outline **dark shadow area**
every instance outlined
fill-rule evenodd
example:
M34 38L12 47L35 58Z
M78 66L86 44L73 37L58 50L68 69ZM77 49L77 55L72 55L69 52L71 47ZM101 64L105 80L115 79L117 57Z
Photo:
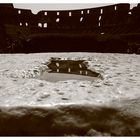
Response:
M3 136L73 136L71 135L80 136L87 136L90 130L92 129L98 131L96 132L100 132L100 136L104 136L106 133L112 136L140 136L140 127L138 126L140 119L130 114L124 114L120 111L116 109L112 108L100 107L95 106L69 105L68 106L44 107L39 108L39 107L26 108L26 107L9 108L4 111L5 108L2 108L0 114L0 135Z

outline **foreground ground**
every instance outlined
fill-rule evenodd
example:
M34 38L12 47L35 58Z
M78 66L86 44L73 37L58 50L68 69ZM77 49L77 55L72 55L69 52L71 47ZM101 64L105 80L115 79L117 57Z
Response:
M1 54L0 57L0 126L0 135L49 135L53 136L64 135L79 135L86 136L91 135L95 136L97 135L101 136L112 135L120 136L131 135L140 135L140 62L140 56L133 54L112 54L90 53L45 53L43 54ZM89 81L83 80L67 80L55 82L50 82L46 80L41 80L40 76L43 72L48 70L46 64L51 57L59 57L62 59L85 60L89 63L89 68L98 72L103 76L103 79L94 79Z

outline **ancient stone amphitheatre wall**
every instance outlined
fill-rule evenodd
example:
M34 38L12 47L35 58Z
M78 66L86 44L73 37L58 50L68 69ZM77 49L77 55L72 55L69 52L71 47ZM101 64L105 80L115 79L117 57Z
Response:
M134 47L134 46L139 47L140 42L139 41L140 26L139 25L140 18L139 11L140 13L140 8L139 4L131 10L130 8L130 4L117 4L103 7L95 8L84 9L59 11L55 11L43 10L37 13L38 14L33 14L31 10L25 9L20 9L14 8L12 4L0 4L0 19L1 17L0 25L1 29L4 25L4 29L7 39L8 37L8 44L13 45L13 52L44 52L51 51L51 52L58 51L74 51L107 52L127 52L129 46ZM134 35L135 33L138 37L138 39L128 36L130 35ZM38 43L43 42L40 46L43 46L39 50ZM76 49L76 46L80 47L80 50ZM0 39L3 40L2 34ZM45 46L49 47L46 50ZM23 46L26 48L22 49L22 47ZM37 39L37 37L38 41L33 41ZM91 46L87 48L85 46ZM138 52L137 48L135 52ZM70 47L74 46L74 48Z

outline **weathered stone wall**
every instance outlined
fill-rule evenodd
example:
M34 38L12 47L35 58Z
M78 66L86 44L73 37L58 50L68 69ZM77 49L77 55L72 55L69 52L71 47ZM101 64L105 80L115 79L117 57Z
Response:
M94 27L117 25L123 24L136 23L138 24L139 14L140 7L139 6L135 7L131 10L130 9L130 4L119 4L108 6L97 8L83 9L79 10L63 11L41 11L36 14L36 15L31 12L31 10L21 9L17 9L12 7L8 7L7 3L7 7L4 7L2 3L0 6L0 15L3 20L2 19L3 24L11 24L16 25L22 28L22 27L35 28L35 27L40 28L43 30L45 27L45 31L53 32L53 28L57 33L59 29L60 31L67 30L67 32L71 32L71 30L79 29L79 28L83 30L87 29L92 30L90 29L94 29Z
M117 45L122 43L123 46L125 43L124 49L120 48L114 50L120 52L126 52L127 50L128 44L132 44L130 39L121 40L120 35L140 33L140 25L139 27L140 18L139 11L140 13L140 8L139 4L131 10L130 8L130 4L119 4L102 7L86 9L61 11L46 11L48 10L41 11L34 15L31 10L13 8L13 4L0 4L0 11L1 25L5 27L5 33L8 38L15 38L19 40L21 39L28 40L32 40L36 36L42 36L44 33L47 38L45 42L41 45L44 45L42 50L43 51L54 51L45 49L44 47L47 46L51 48L56 43L52 43L53 37L58 38L56 37L62 35L62 40L58 46L66 45L70 43L70 47L77 45L82 46L88 42L87 45L94 46L94 48L89 47L89 49L82 49L82 51L96 51L105 52L102 50L108 50L109 52L113 52L114 48L110 48L102 49L105 47L109 46L112 41L118 39ZM81 33L86 38L83 43L80 37ZM73 49L68 49L65 47L64 51L74 51ZM34 47L38 53L40 51L36 48L39 46L34 46ZM137 43L139 39L133 41L133 44ZM32 52L34 52L33 46L30 46ZM78 37L78 42L75 36L76 33ZM67 35L72 37L71 38L67 38L66 34ZM53 36L51 39L47 36ZM49 41L51 45L47 45ZM55 47L54 50L58 50ZM61 48L60 51L63 51ZM114 46L115 48L118 46ZM33 43L28 43L31 44ZM99 44L97 45L94 44Z

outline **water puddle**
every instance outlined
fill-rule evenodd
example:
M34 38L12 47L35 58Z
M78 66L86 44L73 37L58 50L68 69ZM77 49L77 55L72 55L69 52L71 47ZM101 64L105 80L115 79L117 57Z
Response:
M54 60L54 59L50 61L47 65L49 69L49 72L46 71L41 74L40 77L41 80L44 80L52 82L62 81L71 80L76 80L93 81L101 76L100 74L96 72L89 69L88 68L88 67L84 60Z
M96 77L94 77L82 75L71 74L59 73L52 73L44 72L40 77L41 80L45 80L51 82L65 81L68 80L76 80L89 81L93 81L98 78Z

